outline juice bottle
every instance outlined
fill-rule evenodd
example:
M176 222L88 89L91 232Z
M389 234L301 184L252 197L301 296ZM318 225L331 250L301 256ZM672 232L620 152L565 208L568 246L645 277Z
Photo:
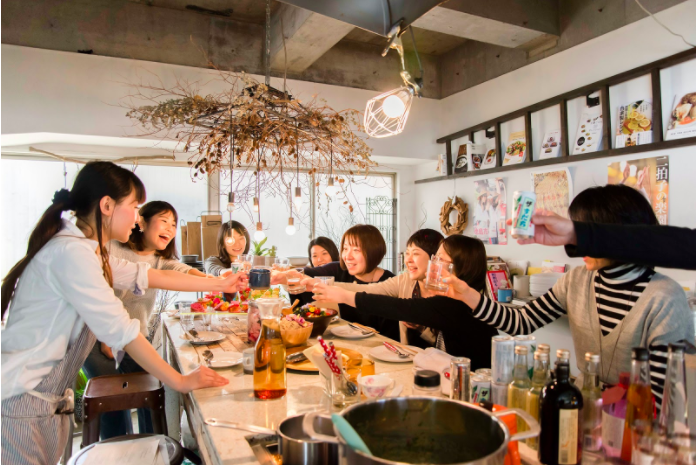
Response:
M287 390L286 369L286 350L281 338L280 327L280 321L283 299L271 298L256 299L261 319L261 331L255 347L254 368L253 380L255 397L262 399L274 399L284 396Z
M526 394L526 403L525 410L539 422L539 411L540 395L542 390L549 378L549 354L538 350L534 355L534 369L531 383L531 387ZM534 450L538 450L538 438L527 438L527 445Z
M517 408L525 411L527 393L531 387L531 382L528 375L527 368L527 360L528 348L525 346L515 346L515 361L513 375L513 380L508 387L508 399L507 406L510 408ZM526 425L522 419L518 419L518 424L517 431L521 432L526 430Z
M635 425L639 423L649 426L652 422L654 417L653 400L651 389L649 363L649 353L647 349L639 347L632 349L632 357L630 385L627 394L627 407L621 453L621 460L631 463L632 452L633 432Z
M602 392L599 386L598 371L600 359L600 355L595 353L587 352L585 356L586 365L585 366L583 386L581 390L583 397L582 419L583 423L584 449L591 451L599 451L602 447L602 409L603 403L602 396Z

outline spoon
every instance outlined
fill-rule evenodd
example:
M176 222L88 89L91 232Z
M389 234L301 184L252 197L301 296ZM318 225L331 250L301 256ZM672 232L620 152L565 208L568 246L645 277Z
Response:
M208 367L211 367L211 362L214 356L212 352L208 349L206 349L202 354L206 363Z

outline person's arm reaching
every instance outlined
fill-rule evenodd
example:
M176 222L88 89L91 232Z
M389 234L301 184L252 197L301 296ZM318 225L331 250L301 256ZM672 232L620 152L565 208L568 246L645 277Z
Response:
M444 279L449 285L448 296L462 301L473 309L472 313L475 318L497 328L510 335L519 335L530 334L566 314L563 301L559 299L554 291L558 292L563 284L561 280L548 292L520 308L505 306L487 298L468 286L465 282L453 276Z
M585 256L611 259L648 266L696 270L696 230L670 226L629 225L598 224L573 222L576 238L576 245L566 245L566 251L570 257Z
M186 292L199 292L216 291L220 292L233 293L237 292L239 287L245 287L246 278L246 274L242 272L235 274L229 274L223 277L217 278L212 278L200 277L169 270L158 270L150 268L148 271L149 288L165 289Z

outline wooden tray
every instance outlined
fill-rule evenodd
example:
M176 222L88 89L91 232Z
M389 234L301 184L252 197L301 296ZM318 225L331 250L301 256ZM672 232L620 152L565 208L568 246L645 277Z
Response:
M358 364L362 361L363 356L360 352L350 349L343 348L336 346L336 350L341 352L344 364L344 366L349 367L353 365ZM309 360L305 360L301 362L290 364L286 364L287 370L315 373L319 373L318 368ZM306 345L286 349L286 354L289 355L306 350L310 346Z

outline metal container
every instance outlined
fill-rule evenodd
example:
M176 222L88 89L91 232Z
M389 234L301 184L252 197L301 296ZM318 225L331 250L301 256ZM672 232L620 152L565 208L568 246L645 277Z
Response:
M492 365L491 382L501 384L508 384L512 381L514 365L514 350L515 342L510 336L494 336L492 339Z
M477 404L484 401L491 401L491 383L490 376L485 374L474 374L471 378L471 393L470 398L472 403Z
M470 359L463 357L454 357L451 362L450 369L451 383L450 398L454 400L470 401L470 364L471 366Z
M345 440L334 427L335 436L327 436L315 431L314 417L322 415L318 413L307 413L303 422L304 431L313 439L339 443L339 465L380 465L414 463L435 463L457 465L504 465L508 442L538 436L540 429L538 423L527 413L514 408L498 412L489 412L481 407L463 402L429 397L399 397L377 399L353 405L340 413L354 428L374 455L369 456L348 446ZM530 430L511 436L503 421L499 417L515 414L526 422Z
M278 436L278 442L283 465L338 465L338 447L333 431L333 423L329 417L315 416L310 419L312 428L319 434L334 440L330 441L315 440L305 433L303 428L304 414L285 418L278 426L277 431L257 426L219 420L214 418L206 419L205 423L212 426L217 426L248 431L255 433L274 435Z

